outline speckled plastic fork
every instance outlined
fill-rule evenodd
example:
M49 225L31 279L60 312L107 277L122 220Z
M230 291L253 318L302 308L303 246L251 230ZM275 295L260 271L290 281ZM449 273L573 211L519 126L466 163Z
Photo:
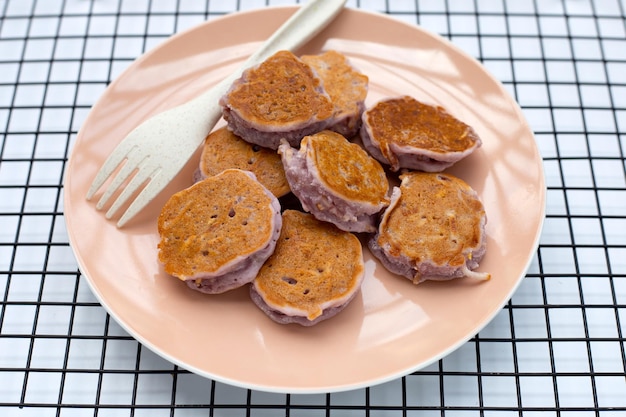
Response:
M221 117L221 111L218 101L235 79L239 77L244 70L260 63L279 50L294 50L308 41L331 21L342 9L347 0L310 0L295 13L235 72L211 89L199 96L179 106L158 114L145 121L128 134L106 160L93 181L86 197L89 201L116 171L117 173L111 180L96 205L96 209L102 210L113 196L119 194L104 216L110 220L122 207L129 205L118 221L116 226L121 227L137 214L164 189L186 164ZM117 194L124 183L124 188ZM129 200L135 195L133 202Z

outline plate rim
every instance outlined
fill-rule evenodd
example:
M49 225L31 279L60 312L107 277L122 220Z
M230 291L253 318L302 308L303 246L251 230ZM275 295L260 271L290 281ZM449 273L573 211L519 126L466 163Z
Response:
M540 190L541 202L539 223L523 269L515 281L515 285L511 286L506 296L486 319L474 325L468 335L437 354L408 368L392 373L388 373L383 377L356 383L314 388L297 388L282 386L251 384L247 382L212 373L203 369L198 369L171 355L137 332L111 307L88 273L82 272L89 270L83 258L76 250L76 236L70 232L72 220L65 209L72 206L69 192L64 192L64 217L71 249L74 253L80 272L85 278L90 289L100 304L114 320L120 326L134 339L160 356L175 365L207 378L241 388L267 392L311 394L339 392L363 388L391 381L423 368L447 356L469 341L472 337L487 326L511 299L521 284L529 269L538 248L545 221L547 208L545 174L543 163L533 131L527 121L518 103L508 92L501 81L492 75L487 68L475 58L464 51L443 36L425 29L417 24L412 24L379 12L345 7L353 13L364 14L386 20L391 24L404 26L435 39L476 64L499 86L503 94L506 94L514 105L520 121L532 136L534 148L538 155L541 184ZM202 27L221 21L236 19L245 14L255 14L262 12L288 11L293 12L297 10L297 6L272 6L234 12L201 22L172 35L143 53L135 59L109 83L93 106L96 108L102 97L135 67L155 54L165 45L181 37L186 36ZM67 160L63 184L69 183L70 166L74 160L74 145ZM91 109L77 133L75 142L80 140L82 127L88 124L94 113Z

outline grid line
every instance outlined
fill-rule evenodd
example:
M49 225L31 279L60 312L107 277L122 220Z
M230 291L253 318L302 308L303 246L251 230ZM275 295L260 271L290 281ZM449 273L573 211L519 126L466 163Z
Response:
M618 0L563 2L473 0L469 2L422 0L351 0L349 6L379 12L426 28L452 41L483 64L517 100L535 134L543 159L547 185L547 213L539 247L522 284L491 323L456 351L425 368L390 382L345 393L306 395L265 393L236 387L199 377L156 356L126 333L96 301L73 259L64 227L62 200L65 165L80 124L101 93L137 56L191 25L232 12L281 3L268 0L205 1L167 0L84 2L73 0L0 0L0 414L9 416L122 415L334 416L495 415L622 415L626 410L626 201L626 4Z

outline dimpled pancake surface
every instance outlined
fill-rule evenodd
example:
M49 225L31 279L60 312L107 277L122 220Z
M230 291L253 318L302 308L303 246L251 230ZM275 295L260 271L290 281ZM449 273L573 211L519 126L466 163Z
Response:
M431 261L435 265L448 265L454 267L463 265L474 249L479 246L481 239L481 230L480 223L485 214L483 206L473 189L466 183L460 179L448 174L434 173L411 172L401 175L401 196L391 213L382 220L378 242L381 247L388 246L391 256L404 256L417 262Z
M302 146L310 145L310 154L306 156L312 159L317 170L321 181L334 192L350 200L370 203L376 205L387 202L388 181L384 170L381 165L358 145L347 140L340 134L330 131L325 131L304 138Z
M200 168L204 177L216 175L226 169L235 168L253 172L259 182L269 189L277 197L281 197L290 191L285 175L280 156L275 151L251 144L238 137L225 127L213 132L206 138L201 155Z
M213 273L242 257L246 257L266 246L272 238L274 212L271 206L271 199L264 187L243 171L231 169L220 174L200 181L190 187L175 194L166 202L158 219L158 231L161 237L159 244L159 259L163 264L166 272L183 280L188 279L199 273L206 272Z
M357 237L351 233L342 231L330 224L316 220L312 215L292 210L286 210L283 214L283 224L280 237L273 254L264 264L255 280L256 289L270 307L277 309L294 309L305 312L308 319L312 320L321 315L323 310L322 305L336 300L340 303L355 292L360 285L364 270L361 244Z
M327 95L320 92L322 88L321 80L315 75L310 67L290 52L286 51L279 51L258 66L247 71L244 75L244 82L239 84L228 93L227 101L229 106L237 111L247 122L257 126L270 125L276 128L288 128L302 124L314 119L320 120L330 118L334 112L334 106Z
M360 114L359 104L365 100L368 92L368 77L355 69L349 62L344 55L336 51L331 50L319 55L305 55L301 57L301 60L313 67L324 83L324 88L339 111L338 118L345 114Z
M479 139L471 127L452 116L439 106L433 106L420 102L410 96L404 96L381 101L366 112L368 125L370 129L372 138L378 142L385 157L391 160L396 159L389 156L389 145L392 143L399 146L412 147L428 150L436 153L461 152L472 147Z

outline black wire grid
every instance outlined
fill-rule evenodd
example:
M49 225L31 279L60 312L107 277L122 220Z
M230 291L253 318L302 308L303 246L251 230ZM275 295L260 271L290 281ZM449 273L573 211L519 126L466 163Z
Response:
M481 61L519 102L533 130L544 161L547 185L547 216L539 248L521 287L491 324L456 351L423 370L381 385L342 393L307 395L272 394L242 389L198 377L167 362L140 345L117 325L96 301L77 268L65 231L62 202L64 167L76 134L89 109L108 84L136 57L181 29L230 12L275 4L267 1L115 0L0 0L0 415L7 416L197 416L344 416L351 415L398 416L551 415L555 416L622 415L626 412L626 350L624 337L626 318L626 6L623 0L512 1L352 0L347 5L384 13L420 25L447 38Z

